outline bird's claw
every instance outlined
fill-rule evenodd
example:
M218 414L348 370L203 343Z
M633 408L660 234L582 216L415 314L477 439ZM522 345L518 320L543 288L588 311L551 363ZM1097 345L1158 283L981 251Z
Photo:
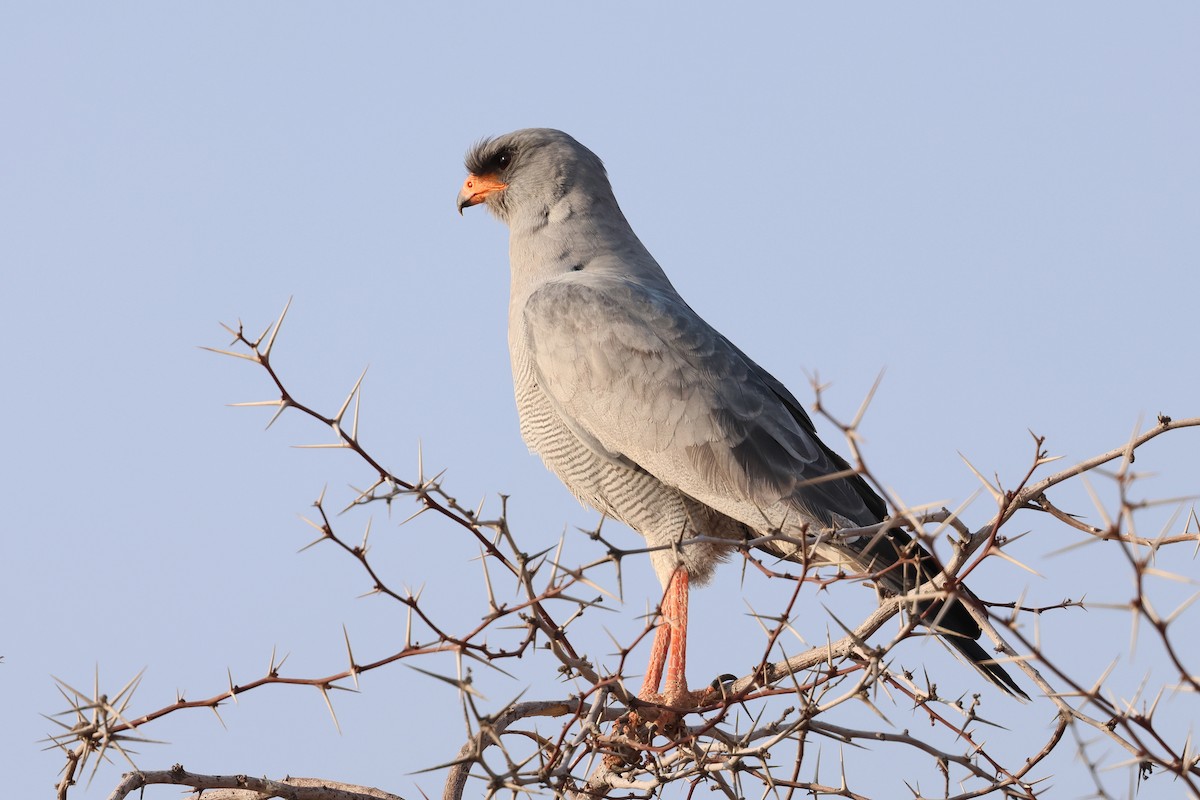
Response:
M637 698L648 705L630 713L630 724L635 728L643 724L652 725L664 731L674 730L686 715L715 704L722 699L723 693L719 686L708 686L702 689L693 691L683 686L669 687L664 693L642 691Z

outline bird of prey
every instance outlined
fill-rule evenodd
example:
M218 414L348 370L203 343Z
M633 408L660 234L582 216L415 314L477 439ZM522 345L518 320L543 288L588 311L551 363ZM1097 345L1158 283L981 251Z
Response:
M457 200L458 211L482 203L509 227L511 274L508 338L520 429L526 443L581 501L627 524L648 541L655 571L664 588L661 614L641 695L674 706L695 704L685 679L688 587L708 581L716 565L740 543L776 533L762 548L780 557L805 563L832 563L873 578L882 591L901 595L937 574L934 558L902 530L848 539L835 531L875 525L887 518L886 504L846 461L822 442L802 405L781 383L701 318L684 300L634 232L619 207L600 159L571 136L553 129L526 129L478 142L465 157L467 176ZM982 630L958 600L916 605L922 619L994 683L1010 694L1026 695L977 642Z

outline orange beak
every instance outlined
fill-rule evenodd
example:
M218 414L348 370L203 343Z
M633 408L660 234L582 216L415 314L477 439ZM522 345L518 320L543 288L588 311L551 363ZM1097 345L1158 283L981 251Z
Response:
M461 216L464 208L484 202L488 195L507 188L507 184L502 182L493 175L478 176L471 174L466 179L456 201L458 210Z

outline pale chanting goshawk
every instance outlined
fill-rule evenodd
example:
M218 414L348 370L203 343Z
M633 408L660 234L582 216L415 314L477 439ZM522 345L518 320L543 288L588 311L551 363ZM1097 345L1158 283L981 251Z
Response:
M873 578L884 591L898 595L930 579L937 570L932 556L900 529L882 536L838 537L835 530L875 525L888 515L884 500L818 437L811 420L795 397L777 380L700 317L679 294L632 229L618 205L600 158L569 135L553 129L525 129L477 143L466 157L467 178L457 198L459 211L482 202L509 227L511 276L508 336L520 429L527 444L581 501L637 530L654 550L650 557L664 589L661 614L641 695L675 706L693 704L685 679L688 585L703 584L732 549L718 540L740 543L773 533L809 543L805 548L777 540L761 546L773 555L801 562L825 561ZM1026 695L978 643L981 629L957 599L944 606L919 604L920 617L990 680L1009 694ZM664 695L658 695L665 666ZM687 543L699 535L709 541Z

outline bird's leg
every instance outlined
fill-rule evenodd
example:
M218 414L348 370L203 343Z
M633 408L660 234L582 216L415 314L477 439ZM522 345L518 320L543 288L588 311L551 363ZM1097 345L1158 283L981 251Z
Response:
M671 632L668 624L662 622L657 627L653 641L650 658L639 697L646 700L651 700L660 696L659 695L663 672L671 642Z
M672 610L675 597L673 591L680 573L684 574L686 582L686 571L681 567L676 569L669 580L660 605L660 622L655 633L649 662L639 697L657 702L661 700L660 689L664 669L667 664L668 652L672 650L672 645L675 634L675 626L674 622L676 615Z
M670 634L670 645L665 683L665 698L668 705L673 706L684 704L691 705L686 678L686 646L689 593L689 576L685 567L678 566L672 576L663 603L663 615Z
M662 621L656 631L651 651L650 660L639 698L675 707L694 706L697 700L697 695L688 691L686 679L686 638L688 607L689 579L687 570L681 566L676 568L668 582L660 608ZM666 670L665 692L659 693L663 678L664 666Z

